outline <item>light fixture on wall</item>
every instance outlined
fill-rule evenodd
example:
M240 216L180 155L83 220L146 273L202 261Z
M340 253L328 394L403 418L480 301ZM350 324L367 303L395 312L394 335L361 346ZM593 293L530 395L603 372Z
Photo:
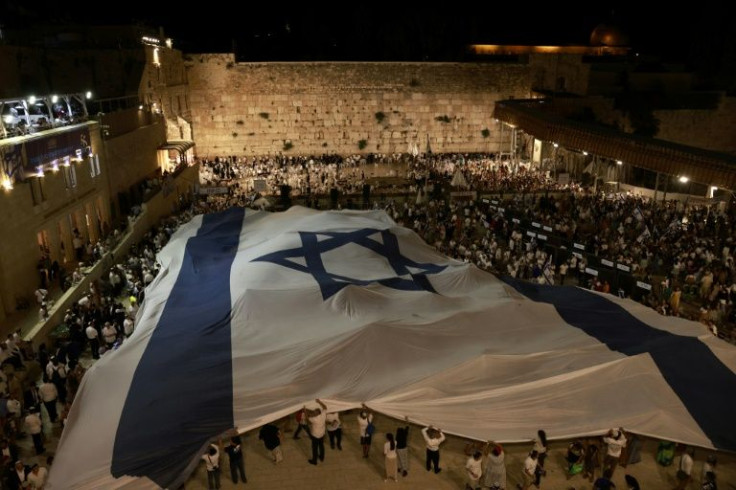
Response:
M689 178L685 176L680 176L679 178L679 182L683 183L687 183L689 180Z
M617 165L621 165L624 163L620 160L618 160L616 161Z

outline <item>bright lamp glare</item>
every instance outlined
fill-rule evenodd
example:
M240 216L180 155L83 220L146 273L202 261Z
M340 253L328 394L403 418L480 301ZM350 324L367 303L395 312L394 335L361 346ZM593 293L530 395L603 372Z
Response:
M92 93L91 91L87 91L85 95L87 100L92 98Z
M616 161L617 165L621 165L624 163L620 160L618 160Z
M560 147L559 146L557 143L553 143L553 147L556 148Z
M28 100L29 103L31 104L35 104L36 100L37 100L35 96L33 95L31 95Z
M582 153L585 157L586 155L587 157L588 153L587 151L583 151Z
M51 99L51 102L55 104L56 103L58 102L58 97L57 95L53 95Z
M681 176L679 179L680 182L683 183L687 183L689 180L689 178L685 176Z

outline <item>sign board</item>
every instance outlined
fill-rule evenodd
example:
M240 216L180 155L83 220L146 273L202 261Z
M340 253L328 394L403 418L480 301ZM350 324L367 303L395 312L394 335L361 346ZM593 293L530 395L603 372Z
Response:
M541 240L547 240L547 236L542 234L537 234L537 238Z
M254 179L253 183L255 192L262 193L267 191L267 187L266 180L264 179Z
M527 231L527 235L531 237L536 237L536 233L529 231Z
M516 224L520 224L520 220L516 218L512 218L512 222Z
M582 250L585 250L585 246L583 245L578 243L574 243L574 248Z
M638 282L636 283L638 287L646 290L651 291L652 287L651 285L640 281L636 281Z
M601 264L605 265L606 266L613 267L614 265L615 264L611 261L605 259L601 259Z
M542 227L541 226L541 224L536 222L532 222L532 226L538 228Z
M552 232L553 231L552 227L547 226L543 226L543 230L548 232Z
M455 199L458 198L466 198L475 199L476 197L476 192L474 191L455 191L450 193L451 198Z
M484 198L482 200L483 203L488 204L490 201L488 199Z
M585 273L597 277L598 275L598 271L590 268L585 267Z
M229 188L225 186L209 186L211 187L200 186L199 191L199 195L227 195L229 192Z
M630 267L626 265L618 263L616 266L618 269L626 272L630 272Z
M576 252L573 252L573 255L579 259L582 259L583 258L581 254Z
M495 205L499 204L498 203L498 201L496 200L492 200L491 203Z
M68 131L60 131L44 137L29 140L25 145L27 160L26 172L31 174L36 173L39 169L49 164L53 161L66 157L77 158L85 158L91 153L89 128L85 128Z

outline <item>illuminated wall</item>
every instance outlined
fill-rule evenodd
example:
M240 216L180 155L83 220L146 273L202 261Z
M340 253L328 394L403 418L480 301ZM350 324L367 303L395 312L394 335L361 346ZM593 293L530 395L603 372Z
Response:
M492 117L494 103L501 99L530 97L529 69L525 66L501 63L235 63L231 54L186 55L193 134L198 156L275 154L279 153L310 154L333 153L347 154L374 152L386 153L406 152L410 145L417 145L420 151L425 151L428 143L432 151L506 151L508 132L502 134Z

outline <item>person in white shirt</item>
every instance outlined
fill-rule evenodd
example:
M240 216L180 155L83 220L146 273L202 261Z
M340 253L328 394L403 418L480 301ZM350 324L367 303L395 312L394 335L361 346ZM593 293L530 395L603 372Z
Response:
M387 433L383 451L385 458L385 472L386 476L385 481L391 479L397 482L398 471L397 460L396 443L394 439L394 435L391 433Z
M110 322L106 322L102 329L103 338L109 349L115 341L117 336L117 332L114 326Z
M92 355L94 359L99 359L99 347L100 347L98 338L99 334L97 330L91 322L85 329L85 333L91 348Z
M429 426L422 429L421 432L426 444L426 470L429 471L434 467L435 474L439 473L442 469L439 467L440 455L439 449L441 443L445 441L445 436L440 429L432 426Z
M57 387L46 377L44 377L44 382L38 389L38 393L48 412L49 418L52 423L56 422L57 418L57 410L56 406L58 395Z
M369 457L369 451L372 439L372 429L369 429L369 425L372 428L373 417L372 413L368 411L364 405L357 418L359 427L360 441L362 447L364 459Z
M36 454L39 455L44 453L45 449L43 445L42 434L42 422L39 413L34 411L27 414L24 421L25 426L27 431L32 437Z
M47 477L48 471L45 467L41 467L37 464L34 464L31 469L27 476L27 481L30 485L30 489L35 490L43 490Z
M34 294L35 294L38 304L41 305L44 301L46 297L48 294L48 290L41 288L40 288L36 290Z
M341 443L342 437L342 433L341 422L339 418L339 413L335 412L331 412L326 414L327 433L329 438L331 449L335 449L336 446L338 450L342 450Z
M523 473L523 483L522 490L527 490L534 482L536 477L537 463L538 454L536 450L532 450L527 457L524 462Z
M465 467L468 479L466 485L466 489L472 490L476 490L480 489L480 478L482 474L482 454L480 451L476 451L467 461Z
M311 441L312 451L312 458L307 461L313 465L317 465L317 459L324 461L325 454L324 443L324 438L326 430L326 423L327 407L320 399L315 399L320 407L312 409L303 408L306 412L309 428L309 433Z
M126 316L125 320L123 322L123 328L125 336L128 337L133 333L134 327L134 321L132 317L130 316Z
M623 428L613 429L609 430L608 434L603 438L603 442L607 445L607 452L604 459L603 470L610 468L612 476L618 465L622 450L626 445L627 441L623 433Z
M681 457L679 466L676 474L677 484L674 490L682 490L687 487L692 478L694 448L690 447L684 451Z
M219 490L220 486L220 480L219 451L216 445L212 444L211 443L206 453L200 458L205 461L207 473L208 485L209 490Z

